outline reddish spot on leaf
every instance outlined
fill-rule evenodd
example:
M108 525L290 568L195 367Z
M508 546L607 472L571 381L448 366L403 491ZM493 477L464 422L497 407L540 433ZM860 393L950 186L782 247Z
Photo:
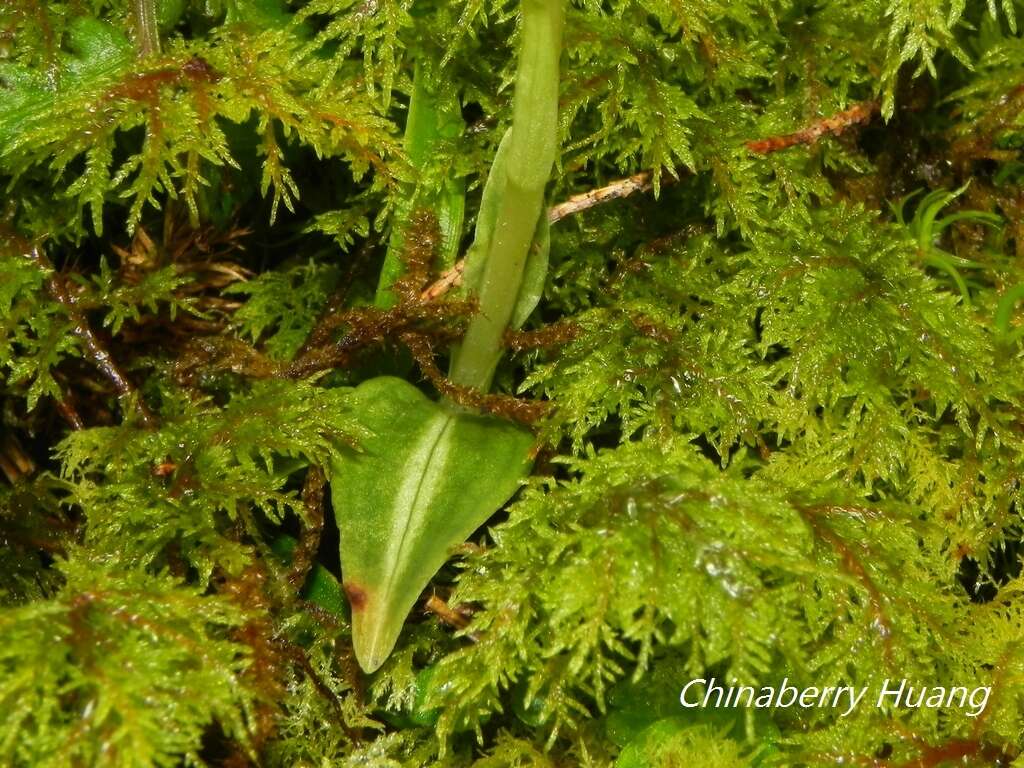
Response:
M367 593L365 589L358 585L350 583L344 583L344 590L349 601L353 611L360 611L365 607L367 600Z

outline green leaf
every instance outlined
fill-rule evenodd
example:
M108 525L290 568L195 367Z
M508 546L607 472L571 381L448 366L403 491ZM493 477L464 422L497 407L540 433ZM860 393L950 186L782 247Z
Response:
M546 209L542 209L530 248L528 252L524 268L522 283L519 290L509 327L514 330L521 328L538 303L543 294L549 264L550 242L550 225Z
M353 403L363 425L374 434L360 442L361 452L341 452L332 462L332 498L340 532L343 585L352 607L354 650L362 668L370 673L380 667L395 645L405 619L423 589L455 548L511 497L530 468L533 437L528 431L499 419L471 414L446 403L434 403L408 382L392 377L377 377L354 389Z
M509 161L510 129L503 137L496 152L492 167L483 191L473 242L467 255L462 283L464 292L470 295L477 295L482 290L487 257L494 235ZM550 227L546 208L542 207L523 268L522 282L518 290L512 315L509 325L512 329L519 329L536 306L543 292L548 267L550 247Z
M403 144L414 178L403 185L404 192L397 204L388 248L380 275L375 302L378 307L387 308L396 305L398 298L393 286L405 271L406 231L414 208L425 206L436 213L440 234L440 240L437 266L442 270L450 268L457 257L462 234L465 206L465 179L452 176L442 164L445 158L444 145L461 136L464 124L457 92L447 80L438 77L432 67L416 63Z
M131 44L122 31L100 20L87 17L77 17L69 23L67 31L67 47L71 54L60 57L64 67L63 76L56 82L37 71L0 60L0 94L4 99L5 108L0 114L0 154L6 163L22 148L27 136L35 132L42 134L51 109L65 96L119 69L131 57Z

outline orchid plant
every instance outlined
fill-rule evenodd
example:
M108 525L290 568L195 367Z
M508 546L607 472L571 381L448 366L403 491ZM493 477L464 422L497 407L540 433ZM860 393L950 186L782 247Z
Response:
M342 576L352 610L354 648L361 667L369 673L379 668L393 649L408 613L431 578L458 545L489 518L519 487L531 464L532 433L497 417L479 415L449 401L433 402L407 381L396 377L378 377L361 384L353 393L362 422L370 431L357 450L340 452L332 463L333 505L341 537ZM450 378L456 385L487 391L502 353L502 337L507 329L520 327L539 300L547 265L548 246L545 189L557 153L559 73L565 0L522 0L522 40L515 83L513 119L498 148L485 184L473 244L466 259L464 289L478 306L463 340L453 351ZM419 103L413 103L410 118L414 132L423 118Z

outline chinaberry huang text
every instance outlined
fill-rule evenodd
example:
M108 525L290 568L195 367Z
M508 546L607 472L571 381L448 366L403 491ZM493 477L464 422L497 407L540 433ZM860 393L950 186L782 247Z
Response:
M905 679L895 680L887 678L872 691L870 686L833 686L797 688L785 677L780 685L756 687L740 685L733 686L721 684L714 678L699 678L688 681L680 691L680 704L686 708L734 708L743 707L766 708L830 708L840 710L840 716L847 717L860 706L872 705L878 708L929 708L960 709L969 717L977 717L986 709L992 687L940 686L919 686Z

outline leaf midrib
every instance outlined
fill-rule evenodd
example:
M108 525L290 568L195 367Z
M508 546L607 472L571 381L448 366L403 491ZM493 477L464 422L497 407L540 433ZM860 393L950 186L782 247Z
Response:
M407 508L409 512L403 516L396 515L389 541L398 543L388 548L387 559L388 570L382 596L386 595L390 598L394 584L398 577L398 563L409 563L406 548L410 533L414 526L414 522L422 522L423 516L420 509L420 500L424 495L424 491L428 486L428 480L432 480L437 472L428 472L438 456L445 458L447 449L442 452L438 451L454 421L453 415L445 413L433 417L427 432L410 454L410 458L423 457L415 471L406 471L405 478L393 503L393 509ZM414 487L408 492L404 492L406 485L413 485L407 481L416 477ZM402 503L411 496L410 503Z

